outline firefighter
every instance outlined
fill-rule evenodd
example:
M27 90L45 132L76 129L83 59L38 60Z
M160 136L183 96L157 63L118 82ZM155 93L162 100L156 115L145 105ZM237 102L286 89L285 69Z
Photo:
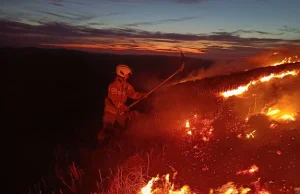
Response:
M103 117L103 126L102 130L98 134L97 140L101 141L105 139L104 138L113 133L115 133L115 124L118 124L121 129L126 128L127 122L132 119L132 117L136 115L135 112L128 112L129 108L125 104L128 97L132 99L139 100L143 98L147 98L148 94L144 93L136 92L133 87L126 81L132 73L131 68L123 64L119 64L116 68L116 73L117 75L114 81L109 85L108 90L108 95L104 103L105 105Z

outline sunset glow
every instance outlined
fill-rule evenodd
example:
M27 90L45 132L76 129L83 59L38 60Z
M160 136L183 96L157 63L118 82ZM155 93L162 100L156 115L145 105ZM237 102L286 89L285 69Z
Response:
M299 1L294 0L288 3L277 1L271 4L266 1L262 1L254 3L235 1L230 2L200 1L98 1L86 0L69 1L61 0L37 1L30 0L17 2L7 0L0 11L0 26L2 30L0 46L34 46L50 48L64 48L98 52L133 53L150 54L156 53L173 55L180 50L192 56L226 58L240 56L249 56L261 52L261 48L272 48L284 45L300 46L298 32L298 20L300 16L298 11ZM279 12L289 18L288 24L284 21ZM276 65L292 59L286 58L274 65ZM256 15L251 11L256 9ZM225 17L227 22L222 22ZM266 11L265 7L270 7Z

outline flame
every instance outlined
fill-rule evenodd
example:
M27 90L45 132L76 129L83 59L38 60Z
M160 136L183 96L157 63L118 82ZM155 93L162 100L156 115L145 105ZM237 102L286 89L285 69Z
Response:
M269 108L267 113L265 114L269 116L270 116L278 114L278 113L281 111L277 109L273 110L272 108Z
M262 190L257 193L262 194L270 194L270 192L266 190L262 189L264 190Z
M246 188L240 187L239 187L232 182L228 182L217 189L215 191L217 192L214 192L214 189L210 189L210 190L209 194L243 194L247 194L251 189L247 187ZM259 181L252 182L249 184L254 186L254 190L253 193L260 194L272 194L266 189L261 187L260 181L260 177L258 180Z
M247 174L251 174L249 175L256 173L254 172L258 172L259 169L258 166L256 166L255 164L253 165L248 169L237 172L236 174L245 174L243 175Z
M251 82L248 84L243 86L239 86L237 89L231 90L221 93L221 95L225 97L226 98L230 97L231 96L236 96L241 94L247 91L248 91L248 89L251 84Z
M141 194L150 194L153 192L151 192L154 181L155 182L160 179L159 178L157 175L157 177L153 177L148 183L148 184L141 189Z
M252 190L249 188L242 188L240 193L243 194L245 194L249 192L250 191Z
M279 117L279 119L286 120L288 120L295 121L295 117L291 115L287 114L282 115L284 116Z
M189 186L185 185L179 189L175 190L174 187L174 183L170 182L169 174L168 174L161 176L160 178L158 174L156 177L151 178L147 185L146 185L140 190L139 194L192 194L192 191L191 191ZM246 194L252 191L249 187L245 187L236 185L234 182L227 182L227 183L223 185L216 189L212 189L212 187L209 191L209 194ZM253 193L262 194L271 194L271 192L261 185L260 180L260 178L257 179L259 180L252 182L248 184L254 187ZM248 169L240 172L246 172L246 174L252 174L258 171L258 167L255 165L253 165ZM175 179L176 173L176 171L173 176L173 179Z
M300 62L299 58L296 54L295 56L287 57L285 57L282 61L278 62L275 63L270 66L277 66L283 64L291 63L295 63ZM279 54L275 52L273 55Z
M299 71L294 70L292 71L287 71L280 73L276 74L272 73L270 75L262 77L257 80L253 80L248 83L248 84L240 86L238 88L231 90L226 91L221 93L221 97L222 96L226 98L233 96L237 96L242 94L246 92L249 88L251 85L255 85L259 82L261 83L270 81L271 80L274 78L280 78L280 79L284 77L289 75L296 76L298 75Z
M165 175L163 175L160 179L159 175L158 175L150 180L147 185L146 185L141 189L140 194L156 194L160 193L169 194L189 194L190 192L190 190L189 186L185 185L183 187L178 190L174 190L174 183L170 182L169 178L169 174ZM154 184L156 184L156 188L154 188ZM174 176L173 177L174 179Z
M252 189L248 188L242 188L244 187L237 188L237 187L233 182L229 182L225 184L220 187L221 188L216 189L216 193L219 194L246 194ZM214 191L212 188L210 191L210 194L213 194L214 192Z
M271 118L271 119L281 121L295 121L296 119L295 120L296 113L291 113L287 111L283 111L279 109L275 108L269 108L267 112L261 112L264 114Z
M276 74L273 73L268 76L265 76L261 78L260 79L261 82L265 82L269 81L274 78L282 78L288 75L292 75L295 76L300 72L296 71L287 71L282 73Z

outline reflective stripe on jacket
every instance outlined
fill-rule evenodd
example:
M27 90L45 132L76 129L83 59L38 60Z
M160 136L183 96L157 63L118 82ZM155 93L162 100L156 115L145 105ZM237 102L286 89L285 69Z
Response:
M118 109L122 108L122 107L127 100L128 97L132 99L139 99L142 97L142 93L136 92L132 86L127 82L118 77L109 85L108 90L108 101L107 106L111 106L112 105L116 110L117 113L118 111ZM108 109L111 109L111 107L108 107ZM110 102L111 100L111 104Z

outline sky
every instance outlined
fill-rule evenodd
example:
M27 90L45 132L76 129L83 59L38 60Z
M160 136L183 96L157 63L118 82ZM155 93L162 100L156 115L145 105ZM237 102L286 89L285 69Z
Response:
M300 0L169 0L34 0L0 0L1 5L0 10L0 46L23 47L27 46L75 49L96 52L106 52L132 54L177 54L180 50L193 56L206 57L243 57L256 54L265 50L283 47L299 48L300 44Z

